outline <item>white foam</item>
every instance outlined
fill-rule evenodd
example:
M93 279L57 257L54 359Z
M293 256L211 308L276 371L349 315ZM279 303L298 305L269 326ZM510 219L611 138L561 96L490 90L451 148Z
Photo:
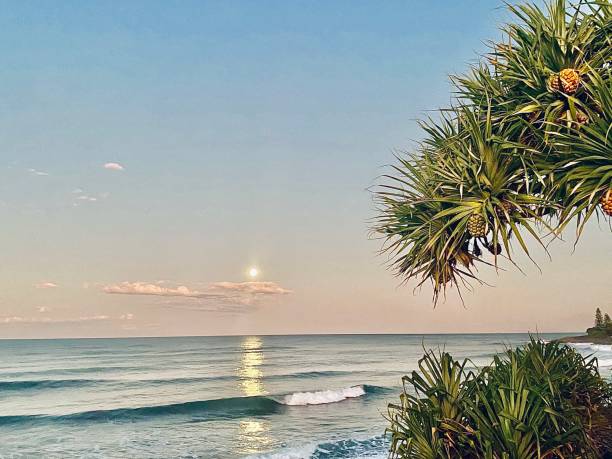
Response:
M591 348L596 351L608 352L612 352L612 345L605 345L594 344L590 346L592 347Z
M597 358L599 368L607 368L612 367L612 345L606 345L590 343L571 343L571 345L579 351L583 355Z
M598 352L608 353L612 353L612 345L606 345L590 343L572 343L570 345L579 350L584 350Z
M343 401L348 398L354 398L363 396L366 392L363 386L354 386L337 390L330 390L310 392L298 392L285 396L281 403L293 406L299 406L325 404Z
M579 348L589 348L594 344L592 343L569 343L572 347Z
M598 366L601 368L608 367L612 367L612 358L602 359L603 358L598 358Z
M311 445L298 448L288 448L258 455L251 455L246 457L245 459L310 459L317 451L317 445ZM388 459L388 452L373 452L372 454L368 454L355 456L350 456L350 459Z
M348 459L387 459L389 455L388 448L386 444L369 445L367 444L360 447L360 443L366 443L373 438L369 438L362 440L353 438L348 440L348 445L341 446L344 441L339 441L332 440L317 444L316 443L294 447L286 447L273 451L248 456L244 459L309 459L313 457L344 457ZM369 450L373 445L374 449ZM341 449L336 449L339 445Z
M316 449L316 445L312 445L299 448L289 448L281 450L274 452L266 453L259 455L255 455L247 456L247 459L307 459L311 457L314 453Z

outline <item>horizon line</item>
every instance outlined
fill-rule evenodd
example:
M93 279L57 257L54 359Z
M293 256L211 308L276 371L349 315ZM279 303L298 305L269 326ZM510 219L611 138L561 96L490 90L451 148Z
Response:
M329 333L318 333L270 334L266 333L260 334L231 334L209 335L199 335L133 336L110 336L90 337L86 336L72 337L30 338L4 338L0 337L0 341L68 340L85 340L89 339L94 340L127 339L163 339L186 338L206 338L239 337L296 337L319 336L440 336L491 335L531 335L535 336L547 334L584 334L584 332L576 331L541 331L533 332L529 331L523 332L503 332L443 332L435 333L431 332L427 333Z

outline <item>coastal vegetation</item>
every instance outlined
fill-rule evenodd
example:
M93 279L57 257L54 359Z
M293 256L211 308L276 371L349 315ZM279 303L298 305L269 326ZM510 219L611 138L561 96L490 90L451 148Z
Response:
M608 313L602 314L601 309L597 307L595 315L595 322L593 327L587 329L587 334L592 337L612 337L612 320Z
M608 345L612 345L612 320L608 313L602 314L601 309L597 307L595 317L594 326L586 329L586 335L565 337L558 340L558 341L568 343L588 343Z
M391 457L425 459L446 458L518 459L541 458L593 458L612 457L612 386L599 375L596 358L583 356L569 346L556 342L547 343L532 338L526 346L508 350L503 354L494 357L491 364L481 369L471 369L469 360L456 361L446 352L427 352L419 362L419 371L414 371L403 378L404 390L400 397L400 403L389 405Z
M434 305L450 286L459 292L481 282L477 268L484 265L498 270L501 258L515 265L517 250L533 261L531 250L534 242L547 252L547 247L573 224L578 242L588 221L596 219L610 224L612 213L612 3L608 0L583 0L571 4L563 0L549 0L543 4L528 3L509 7L515 20L503 27L503 40L489 43L489 52L464 75L451 77L456 91L453 105L421 123L424 135L415 152L400 155L376 193L379 212L374 231L384 239L384 247L397 274L407 280L415 279L418 286L431 282ZM424 459L447 458L518 459L543 458L591 458L612 457L612 386L599 374L597 358L586 357L560 341L546 343L532 338L528 344L493 357L491 364L478 370L468 361L456 361L449 353L428 351L419 362L419 369L403 378L404 389L399 404L390 404L388 414L391 457ZM589 329L586 340L609 340L610 317L598 311L595 327Z
M570 5L564 0L549 0L543 8L533 3L508 7L516 20L502 28L504 38L498 42L491 42L489 52L464 75L452 77L456 95L453 106L439 111L439 115L421 122L424 137L415 152L400 155L376 193L379 213L373 230L385 240L383 251L387 252L396 273L407 280L416 279L417 286L432 282L434 304L449 286L459 291L481 281L477 270L478 266L498 267L502 257L514 265L517 249L533 260L530 246L535 241L543 250L573 222L579 239L587 222L594 218L609 222L612 215L612 3L608 0L585 0Z

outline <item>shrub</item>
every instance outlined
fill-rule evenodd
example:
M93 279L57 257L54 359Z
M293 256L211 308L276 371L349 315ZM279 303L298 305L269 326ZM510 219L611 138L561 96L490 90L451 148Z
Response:
M445 352L435 353L429 350L419 362L419 371L414 371L403 378L404 390L400 397L400 403L389 405L391 457L423 459L446 458L519 459L540 458L599 458L605 455L607 427L611 421L612 387L598 375L597 359L583 356L570 347L559 343L545 343L532 338L524 347L507 350L504 354L494 357L492 364L478 371L467 371L469 361L458 362Z

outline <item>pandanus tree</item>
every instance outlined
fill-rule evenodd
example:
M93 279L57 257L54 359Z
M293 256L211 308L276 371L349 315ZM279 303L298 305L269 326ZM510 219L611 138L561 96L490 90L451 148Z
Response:
M456 88L456 106L441 111L437 120L429 119L421 124L425 135L416 152L400 157L376 193L380 213L373 230L385 238L384 250L388 251L397 273L406 279L417 278L417 286L429 281L433 284L434 303L449 286L459 289L478 281L477 264L498 267L498 258L503 256L512 262L515 248L530 256L527 239L535 240L545 247L544 238L558 235L572 221L577 221L577 237L581 234L584 225L594 214L608 219L612 214L612 4L607 0L587 0L571 6L563 0L550 0L545 9L529 4L509 8L517 20L503 28L506 37L502 43L490 43L491 50L467 75L452 78Z
M455 360L446 352L427 352L419 362L418 369L403 378L404 389L398 404L390 404L388 414L391 458L432 459L533 459L574 458L593 459L611 457L609 417L612 388L599 374L597 360L593 357L584 357L574 349L556 342L546 343L532 339L526 346L509 350L493 357L491 364L481 369L474 369L472 362Z

